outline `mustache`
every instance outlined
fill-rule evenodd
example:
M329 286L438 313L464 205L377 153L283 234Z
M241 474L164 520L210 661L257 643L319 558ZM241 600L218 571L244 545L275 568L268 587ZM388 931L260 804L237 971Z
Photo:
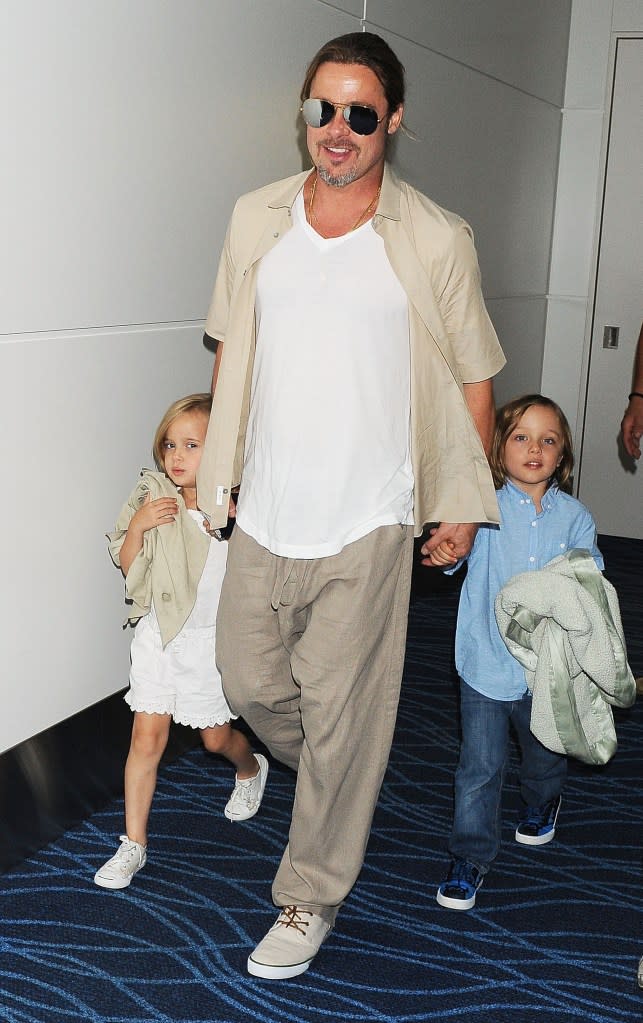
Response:
M342 141L341 142L336 139L327 138L322 140L317 143L318 150L322 148L340 148L356 152L359 152L359 147L352 142Z

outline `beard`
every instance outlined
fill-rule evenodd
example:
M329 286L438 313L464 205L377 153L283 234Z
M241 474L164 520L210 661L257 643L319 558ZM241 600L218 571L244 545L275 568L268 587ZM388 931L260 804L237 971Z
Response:
M332 187L338 188L342 188L350 184L355 180L359 173L357 167L343 174L333 175L325 168L317 166L317 173L320 179L326 184Z

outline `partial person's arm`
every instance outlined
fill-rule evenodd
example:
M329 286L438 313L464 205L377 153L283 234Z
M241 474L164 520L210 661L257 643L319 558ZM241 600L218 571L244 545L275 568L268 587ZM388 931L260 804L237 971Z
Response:
M629 455L636 460L641 456L640 440L643 435L643 323L638 340L635 360L632 392L627 409L621 424L621 432L624 445Z

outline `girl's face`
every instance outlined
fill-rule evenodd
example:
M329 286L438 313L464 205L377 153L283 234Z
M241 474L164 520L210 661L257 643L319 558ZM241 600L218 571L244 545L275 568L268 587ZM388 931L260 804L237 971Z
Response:
M164 465L165 472L175 485L184 489L196 489L196 473L201 460L208 424L208 415L198 411L180 413L170 424L163 441Z
M558 416L553 409L540 405L534 405L526 410L505 442L503 461L508 479L539 503L547 488L550 479L563 458L563 434Z

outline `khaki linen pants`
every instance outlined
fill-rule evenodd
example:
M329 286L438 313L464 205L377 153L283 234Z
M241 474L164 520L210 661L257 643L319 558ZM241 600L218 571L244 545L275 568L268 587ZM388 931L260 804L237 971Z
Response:
M233 712L243 717L274 756L298 772L288 843L272 887L276 906L295 904L310 909L332 924L341 903L351 889L362 866L375 806L388 760L395 723L404 658L414 534L411 526L383 526L344 548L339 554L316 560L294 560L273 555L236 527L232 535L217 621L217 659L226 696Z

